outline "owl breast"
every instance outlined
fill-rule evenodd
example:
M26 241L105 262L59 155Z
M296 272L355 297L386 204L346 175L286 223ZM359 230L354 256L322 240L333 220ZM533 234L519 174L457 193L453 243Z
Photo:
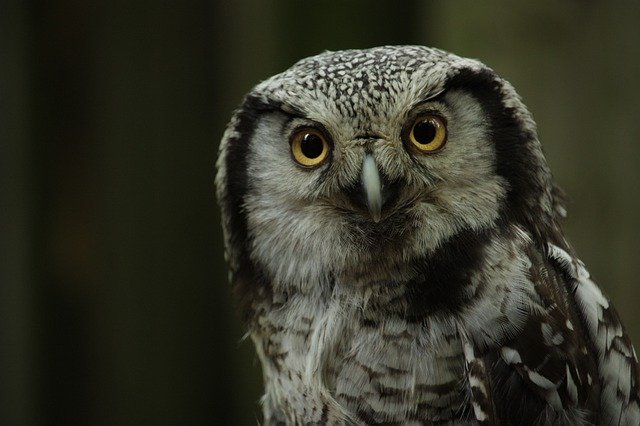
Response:
M423 325L409 323L401 319L387 319L377 323L368 319L359 325L359 334L347 347L343 364L336 364L335 381L335 392L337 400L356 412L369 424L377 424L386 422L433 421L441 421L459 418L459 410L464 407L465 384L462 345L454 327L434 323L431 330L425 330Z
M463 347L456 325L449 320L433 318L414 322L406 318L404 286L385 283L354 292L354 286L336 283L326 306L318 306L319 295L290 294L276 296L271 301L274 305L263 307L258 330L253 336L268 377L266 403L269 422L293 424L300 421L344 422L350 419L357 423L376 424L394 422L422 424L426 421L444 421L456 419L454 424L465 424L466 414L470 413ZM338 416L343 412L344 418L329 419L325 416ZM357 415L357 421L350 416Z

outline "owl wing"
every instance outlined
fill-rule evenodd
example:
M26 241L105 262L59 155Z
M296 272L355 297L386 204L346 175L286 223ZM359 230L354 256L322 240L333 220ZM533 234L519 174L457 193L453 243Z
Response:
M597 381L600 388L600 425L640 425L640 379L637 355L615 309L592 280L583 263L555 245L550 244L548 250L548 258L561 272L567 289L572 297L597 362L598 372Z
M591 424L598 409L598 389L591 384L597 376L597 366L594 358L590 355L589 344L586 334L582 332L579 315L563 282L563 277L538 249L531 245L525 248L528 261L528 282L533 286L530 291L521 295L522 309L526 311L520 324L504 335L498 345L484 354L485 365L490 366L489 375L496 416L503 424ZM505 328L513 323L513 318L504 317Z
M489 378L483 385L490 389L493 406L485 404L480 417L493 409L497 418L508 424L575 424L640 425L640 394L637 357L617 314L610 303L590 278L582 263L557 246L549 245L547 256L531 249L527 254L532 263L528 274L535 288L536 298L528 303L529 310L524 323L517 334L500 342L499 348L484 354L484 365L490 366ZM484 403L483 395L472 388L472 402Z

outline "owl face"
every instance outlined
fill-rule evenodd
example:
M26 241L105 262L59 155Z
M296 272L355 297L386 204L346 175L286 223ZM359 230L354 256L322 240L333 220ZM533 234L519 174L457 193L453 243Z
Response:
M407 279L397 273L462 232L482 232L501 220L519 220L551 214L550 195L544 191L548 177L531 118L512 88L484 65L437 50L417 47L387 47L361 51L330 52L304 60L257 86L246 99L226 133L218 187L230 188L219 196L229 208L227 243L235 249L231 261L247 257L276 283L300 287L345 276L352 282Z

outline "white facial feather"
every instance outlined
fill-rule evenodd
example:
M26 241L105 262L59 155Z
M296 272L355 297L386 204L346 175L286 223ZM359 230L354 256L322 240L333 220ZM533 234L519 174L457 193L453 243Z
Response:
M271 271L275 285L301 286L326 281L330 275L357 273L361 264L370 262L380 252L372 249L372 234L387 232L383 219L378 230L374 227L359 234L354 231L353 220L343 213L341 194L345 183L357 183L361 174L366 150L370 151L377 167L392 179L403 178L408 184L402 196L419 201L405 208L406 221L395 225L391 237L400 240L392 252L384 252L383 256L392 262L403 261L432 250L461 229L478 229L488 226L497 218L499 207L507 189L504 180L495 173L495 158L482 108L470 95L453 91L441 101L423 105L423 109L440 113L449 121L448 140L443 150L436 156L409 154L400 138L402 126L409 118L391 120L386 126L379 122L382 133L392 135L389 140L345 141L333 136L334 152L332 161L316 170L302 169L293 162L289 150L289 133L292 127L285 124L285 116L281 114L267 115L260 120L250 143L248 162L250 173L249 189L244 206L252 240L252 251L254 258ZM328 125L330 118L320 121L332 135L355 134L355 129L336 129Z

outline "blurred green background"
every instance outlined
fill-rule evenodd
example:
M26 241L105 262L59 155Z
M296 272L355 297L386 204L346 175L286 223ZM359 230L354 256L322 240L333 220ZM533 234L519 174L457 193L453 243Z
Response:
M535 115L552 170L571 198L566 232L595 277L615 302L636 343L640 345L640 291L638 287L640 227L640 1L540 1L534 2L410 1L133 1L89 2L82 0L2 1L0 11L0 425L168 425L257 424L261 374L249 340L244 342L226 276L213 182L217 145L231 112L254 83L286 68L297 59L329 49L360 48L386 44L426 44L483 60L513 83Z

